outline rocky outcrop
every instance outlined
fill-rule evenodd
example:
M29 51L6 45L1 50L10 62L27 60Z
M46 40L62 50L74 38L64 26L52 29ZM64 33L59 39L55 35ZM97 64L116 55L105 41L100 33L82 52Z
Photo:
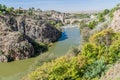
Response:
M9 28L6 27L5 29L5 26L0 26L1 27L0 34L0 51L1 53L0 58L0 62L6 62L12 60L16 60L28 58L34 55L34 49L32 45L31 46L31 42L30 44L27 39L25 39L24 35L19 32L15 31L15 32L10 31Z
M27 36L31 39L39 41L45 43L55 42L61 35L61 32L49 24L44 21L40 20L35 20L30 18L24 17L19 17L17 18L12 18L8 19L7 24L11 26L10 28L14 31L18 31Z
M28 58L34 56L35 54L34 49L35 51L34 45L33 47L32 42L36 42L35 41L47 44L51 42L55 42L61 35L61 32L54 27L49 24L44 21L46 20L37 19L29 18L31 17L22 16L14 17L16 16L9 17L11 16L0 16L0 53L1 51L0 56L0 62L6 62L12 60L18 60ZM40 52L40 49L39 50Z
M0 55L0 62L8 62L8 58L4 55Z
M116 32L120 31L120 9L118 10L114 13L114 16L110 27Z
M101 77L101 79L99 80L120 80L120 62L115 63L106 73L105 76Z
M22 22L23 20L22 19L24 18L21 18L19 24L18 25L18 29L19 31L24 33L26 35L30 37L31 39L39 41L45 43L54 42L60 37L61 33L60 31L59 31L55 28L49 24L45 22L44 23L40 23L41 21L34 20L34 21L28 18L26 18L24 22Z

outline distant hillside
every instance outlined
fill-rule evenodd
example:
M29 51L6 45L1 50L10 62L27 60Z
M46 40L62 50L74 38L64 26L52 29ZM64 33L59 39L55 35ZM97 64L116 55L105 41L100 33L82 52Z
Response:
M65 13L79 14L94 14L102 12L104 10L90 10L86 11L69 11Z

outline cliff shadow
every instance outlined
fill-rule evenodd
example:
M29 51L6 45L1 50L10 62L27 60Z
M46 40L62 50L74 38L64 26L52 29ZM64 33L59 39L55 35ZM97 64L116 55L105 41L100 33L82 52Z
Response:
M62 33L62 34L60 38L59 37L58 41L63 41L67 39L68 39L68 37L65 31L63 32Z
M45 52L49 50L48 49L47 45L42 45L29 37L30 36L25 35L25 36L27 39L32 45L33 46L35 55L31 56L33 57L37 57L36 56L40 55L40 54Z

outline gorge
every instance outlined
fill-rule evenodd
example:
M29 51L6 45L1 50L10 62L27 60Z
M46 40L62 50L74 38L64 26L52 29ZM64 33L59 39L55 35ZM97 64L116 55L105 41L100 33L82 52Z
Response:
M119 71L120 64L120 4L117 4L115 7L107 9L104 7L104 10L86 11L74 12L74 10L85 8L88 9L93 7L96 8L102 7L104 6L98 6L100 5L108 6L105 3L99 4L100 0L86 1L91 3L84 4L87 2L76 1L70 0L71 1L64 0L54 1L56 0L37 1L31 2L34 0L14 1L12 0L9 4L4 2L10 2L10 1L5 0L3 3L7 5L0 4L0 80L120 80L120 69ZM69 10L67 9L73 10L72 12L65 12L63 9ZM41 5L43 10L39 9ZM113 3L108 4L113 6ZM82 4L83 5L79 5L79 3ZM94 5L89 5L94 3ZM9 7L12 5L13 7ZM67 2L68 4L64 3Z

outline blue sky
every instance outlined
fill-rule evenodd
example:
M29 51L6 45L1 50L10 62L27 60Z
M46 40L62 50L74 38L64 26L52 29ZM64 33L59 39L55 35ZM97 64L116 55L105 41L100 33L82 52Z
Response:
M102 10L107 8L108 9L112 8L113 7L117 4L120 3L120 0L0 0L0 3L3 4L7 5L8 6L12 6L16 8L20 7L24 8L28 8L32 7L39 8L43 10L51 10L66 11L78 11L85 10L83 11L88 10Z

